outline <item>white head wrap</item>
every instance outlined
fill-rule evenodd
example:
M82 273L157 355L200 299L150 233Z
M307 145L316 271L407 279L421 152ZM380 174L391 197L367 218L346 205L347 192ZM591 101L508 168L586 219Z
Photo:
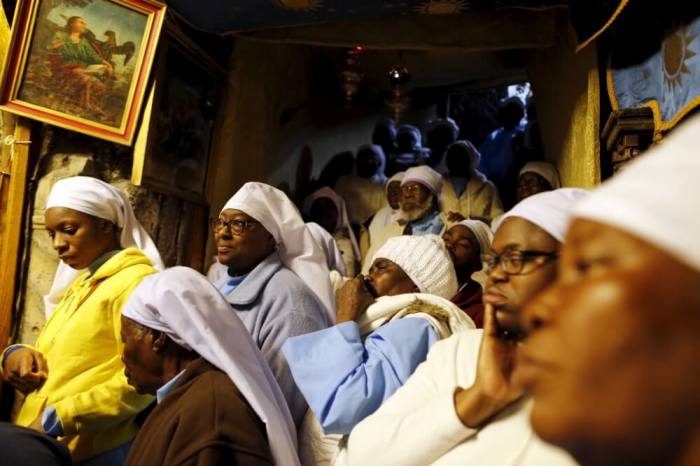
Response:
M426 165L421 165L423 166L412 167L406 170L401 184L402 186L410 182L416 182L428 188L435 196L439 196L442 190L443 182L443 178L438 172Z
M396 173L387 180L385 187L385 191L388 195L388 191L389 185L393 182L397 182L401 183L403 180L405 176L405 172L401 171Z
M458 287L457 277L452 261L441 237L434 235L425 235L421 236L400 236L389 238L385 244L376 252L372 259L372 263L379 258L385 258L397 264L409 277L422 293L433 294L448 299L456 294Z
M388 118L383 118L378 121L375 125L375 131L377 127L383 127L388 129L391 135L392 139L395 139L397 131L397 127L394 119L386 117Z
M80 176L58 180L52 188L46 203L46 209L57 207L69 208L82 213L110 221L121 229L120 244L121 248L135 247L139 249L149 258L156 269L162 270L164 265L154 242L136 218L129 200L124 193L107 183L96 178ZM49 293L44 296L45 310L47 318L62 299L67 289L84 270L76 270L60 261Z
M380 145L372 144L364 144L357 148L358 154L360 151L367 150L373 152L380 162L379 166L376 171L372 178L373 181L382 183L386 181L385 169L386 167L386 156L383 149Z
M314 202L319 199L324 198L330 199L334 204L338 212L338 218L335 230L343 230L348 236L352 245L356 259L361 257L358 243L356 237L350 224L345 202L343 198L330 188L323 187L306 197L303 203L303 211L306 216L309 216Z
M577 188L561 188L556 190L538 193L523 200L494 222L493 229L495 233L507 218L514 217L523 218L543 229L562 244L571 219L572 210L575 204L587 195L588 191Z
M482 255L487 253L490 251L493 238L493 234L489 226L485 223L479 220L471 219L466 219L454 225L462 225L468 228L473 233L476 238L480 248L480 252Z
M164 332L176 343L184 348L195 352L216 367L226 373L266 426L268 439L275 464L284 465L299 465L296 449L296 431L284 397L270 369L243 324L227 302L206 278L192 269L185 267L174 267L160 273L148 276L136 287L123 308L122 315L148 328Z
M476 171L480 163L481 159L481 154L477 149L470 141L466 140L459 140L450 145L447 149L445 154L449 153L452 148L457 146L465 148L470 158L470 171L472 172Z
M326 255L328 267L331 271L335 270L343 276L346 276L346 269L342 254L339 249L333 236L322 227L316 223L312 222L307 222L307 226L313 237L321 247Z
M573 217L593 220L625 231L661 249L692 268L700 271L700 248L697 243L700 236L700 218L697 206L700 198L700 158L698 154L698 143L700 139L700 118L696 116L678 128L661 144L631 163L620 173L604 183L574 209Z
M296 207L282 191L261 182L248 182L242 186L236 194L227 201L222 210L235 209L245 213L259 222L273 237L278 247L278 253L282 263L296 274L315 294L324 307L331 321L335 321L335 302L329 276L326 258L324 252L314 239Z
M539 175L547 181L551 185L553 189L557 189L561 187L561 185L558 172L554 165L548 162L536 161L526 163L520 171L518 176L522 176L525 173L534 173Z

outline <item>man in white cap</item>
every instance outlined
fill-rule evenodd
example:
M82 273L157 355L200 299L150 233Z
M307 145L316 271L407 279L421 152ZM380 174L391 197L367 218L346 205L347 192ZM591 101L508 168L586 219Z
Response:
M226 204L213 224L219 262L229 268L227 275L216 285L247 328L272 370L286 398L295 423L300 423L307 407L292 378L285 359L280 350L287 338L326 328L335 319L334 302L326 256L302 219L297 209L284 193L266 184L250 182L244 185Z
M373 414L357 425L348 438L347 447L337 464L459 465L470 464L546 466L575 464L565 453L542 442L534 436L528 422L529 401L511 380L514 354L520 329L518 317L523 304L554 280L557 270L556 259L567 227L571 208L586 192L578 189L563 189L533 196L506 213L494 237L491 252L488 256L489 276L484 294L485 308L484 329L461 332L434 345L426 360L403 386Z
M285 400L268 366L239 318L230 311L229 305L206 278L191 268L174 267L144 280L131 295L122 313L121 337L126 378L138 392L156 395L157 405L146 420L133 444L126 465L176 465L186 464L209 465L234 464L257 465L297 465L296 432Z
M441 235L444 230L444 224L440 214L439 205L439 197L443 183L442 176L430 167L424 165L410 168L406 171L401 182L401 192L399 200L400 209L394 217L395 222L382 229L377 238L373 240L370 249L367 254L363 266L363 270L365 274L371 265L371 260L378 249L385 243L388 238L401 235L413 235L417 236L430 234L435 235Z
M700 351L700 220L698 204L700 197L700 159L698 155L700 120L696 117L674 131L669 138L600 187L576 207L561 258L559 281L528 305L523 316L528 336L519 348L516 381L530 389L535 403L530 418L535 432L544 439L567 449L583 466L646 465L688 466L700 464L700 377L697 370Z
M457 285L454 269L441 239L433 234L419 237L403 236L390 239L375 255L372 267L366 277L359 276L346 284L338 293L338 315L335 327L290 339L282 347L296 381L325 434L348 434L357 423L377 409L385 399L403 384L419 363L423 361L433 343L459 330L474 328L473 323L461 310L448 300L456 291ZM309 441L303 435L300 448L303 452ZM317 455L315 462L322 460Z

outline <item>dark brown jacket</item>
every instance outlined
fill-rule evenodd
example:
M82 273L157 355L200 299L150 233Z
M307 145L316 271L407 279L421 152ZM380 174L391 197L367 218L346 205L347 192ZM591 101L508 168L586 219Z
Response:
M234 465L268 466L274 464L270 451L265 426L226 374L202 358L198 358L187 366L185 372L169 394L162 400L148 417L135 439L127 460L127 466Z

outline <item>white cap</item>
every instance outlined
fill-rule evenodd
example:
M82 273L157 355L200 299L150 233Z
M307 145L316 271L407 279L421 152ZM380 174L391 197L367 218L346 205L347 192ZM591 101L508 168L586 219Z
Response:
M397 264L411 279L421 292L435 295L449 299L457 293L458 287L456 273L451 259L442 239L436 235L424 235L422 236L399 236L390 238L377 252L372 259L372 263L379 258L385 258Z
M700 117L694 117L678 129L663 143L627 166L623 171L597 189L574 209L573 217L593 220L625 231L665 251L680 261L700 272L700 248L697 243L700 236L700 160L697 147L700 142Z
M435 196L439 196L441 192L443 184L443 178L438 172L428 166L423 165L421 166L413 167L406 170L404 177L401 183L402 186L410 182L416 182L428 188Z

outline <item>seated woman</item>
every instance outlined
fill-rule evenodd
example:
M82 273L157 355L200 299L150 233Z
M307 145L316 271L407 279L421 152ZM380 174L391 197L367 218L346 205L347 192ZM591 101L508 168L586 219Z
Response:
M127 383L120 358L122 344L119 338L121 309L131 293L144 277L155 272L154 266L163 268L155 245L136 219L126 196L108 184L90 177L74 177L58 181L48 197L45 215L46 227L61 260L54 283L64 283L79 270L83 270L66 291L54 286L54 296L64 295L40 334L34 347L27 345L13 345L4 351L2 359L5 380L27 395L16 420L17 425L28 426L60 439L69 446L74 462L122 465L129 445L138 428L133 418L152 401L152 397L137 394Z
M165 466L190 464L203 465L297 465L296 432L286 401L269 368L245 327L226 301L206 278L194 270L184 267L175 267L146 278L136 289L124 307L122 318L123 357L128 381L140 393L148 393L156 396L158 404L148 417L135 440L126 464L131 465Z
M433 343L460 330L474 328L473 322L458 308L448 300L457 290L456 276L450 258L440 238L434 235L393 237L376 253L369 275L356 277L339 290L336 325L328 329L288 339L282 348L296 383L310 406L301 431L300 452L303 464L327 464L335 456L340 436L327 436L323 434L348 434L357 423L372 413L401 386L426 356Z
M361 258L358 243L350 223L344 199L331 189L327 187L323 187L310 195L304 200L303 211L308 220L321 226L332 235L343 257L345 271L344 275L351 277L355 276Z
M484 306L482 302L482 285L485 281L487 275L482 272L483 266L482 255L489 254L493 235L489 227L484 223L478 220L464 220L452 226L444 233L443 237L446 247L449 252L456 270L459 288L457 292L450 300L456 304L473 320L477 328L483 328L483 318Z

